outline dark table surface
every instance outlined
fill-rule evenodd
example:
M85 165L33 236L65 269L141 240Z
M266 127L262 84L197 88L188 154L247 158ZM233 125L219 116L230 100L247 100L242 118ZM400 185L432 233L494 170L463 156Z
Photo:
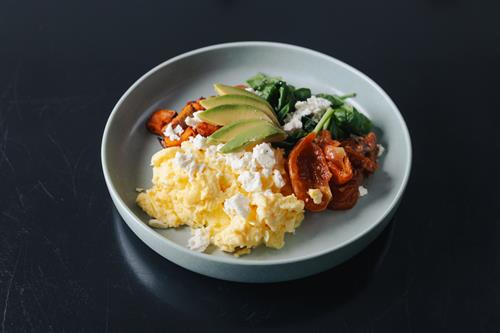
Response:
M367 332L371 331L416 332L443 331L500 332L500 222L494 206L498 199L498 140L500 71L500 7L499 3L455 0L336 2L306 2L212 1L141 2L123 1L0 1L0 332L43 331L150 331L257 329L296 331L311 328L339 332ZM160 62L186 51L211 44L241 40L269 40L296 44L324 52L355 66L378 82L396 102L406 120L412 137L414 152L413 168L406 194L392 223L367 249L341 266L313 277L287 283L255 285L224 282L191 273L161 258L135 237L116 213L101 175L100 142L106 120L117 99L139 76Z

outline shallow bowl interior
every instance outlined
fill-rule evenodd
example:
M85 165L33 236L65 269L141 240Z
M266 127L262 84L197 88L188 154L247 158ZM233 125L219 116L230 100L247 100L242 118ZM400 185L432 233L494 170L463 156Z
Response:
M299 47L274 43L244 42L228 44L197 50L170 60L160 65L141 78L121 99L109 119L103 140L103 167L107 182L114 199L135 217L136 223L144 223L149 219L135 203L137 187L148 188L151 184L152 171L150 165L150 159L153 153L161 149L157 139L145 129L145 120L155 109L164 108L180 110L186 101L213 94L213 83L239 84L258 72L281 77L297 87L310 87L314 93L348 93L355 92L359 95L351 101L355 106L370 117L375 125L380 142L387 150L381 158L380 170L366 181L367 195L361 198L353 210L342 212L307 213L302 225L294 235L287 235L285 247L279 251L263 247L256 249L249 255L238 258L212 249L209 254L193 253L186 249L186 255L206 256L208 260L221 260L225 262L261 264L297 261L335 250L355 240L371 230L394 208L403 191L409 174L411 161L411 147L407 128L397 108L383 90L363 74L339 61L325 55ZM186 248L189 231L185 229L159 230L150 229L152 233L160 233L167 246L174 246L177 250Z

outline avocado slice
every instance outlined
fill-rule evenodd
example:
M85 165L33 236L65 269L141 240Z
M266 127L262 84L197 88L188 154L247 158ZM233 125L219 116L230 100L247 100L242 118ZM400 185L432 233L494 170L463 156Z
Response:
M272 122L272 120L267 114L267 113L255 107L248 105L243 105L228 104L224 105L220 105L202 112L198 116L202 121L215 125L220 125L224 126L238 120L258 119L265 120Z
M222 105L228 104L239 105L249 105L259 109L263 111L278 125L278 121L274 112L271 106L267 102L262 99L258 99L244 95L230 94L224 95L215 97L211 97L200 101L200 103L204 108L209 109Z
M263 98L254 93L246 91L246 90L241 88L218 83L213 85L216 92L219 96L232 94L230 95L241 95L253 98L261 101L265 103L271 108L272 108L268 102Z
M219 129L212 134L207 138L208 142L215 143L225 143L229 141L239 134L247 131L251 129L255 129L271 123L267 120L255 119L250 119L248 120L239 120L231 123Z
M242 132L237 135L232 139L225 144L221 149L221 153L228 153L240 150L252 144L256 144L264 141L271 142L281 141L285 139L287 135L284 131L280 129L268 122L267 124L263 124L257 128L250 128Z

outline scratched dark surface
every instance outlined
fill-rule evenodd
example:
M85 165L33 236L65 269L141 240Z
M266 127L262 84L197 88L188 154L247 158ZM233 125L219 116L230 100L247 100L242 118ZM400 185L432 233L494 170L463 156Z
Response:
M341 332L500 332L500 219L494 206L498 200L498 141L500 73L500 24L498 3L450 0L342 2L270 3L255 1L207 1L196 6L193 1L162 2L88 1L71 4L67 1L0 1L0 332L147 331L238 330L301 331L308 329ZM340 267L307 279L282 284L254 285L223 282L191 273L159 257L139 241L117 216L105 186L100 165L100 142L105 122L117 98L145 71L174 55L209 44L239 40L273 40L298 44L328 53L364 71L383 87L399 106L409 126L414 146L413 172L403 201L390 227L367 249Z

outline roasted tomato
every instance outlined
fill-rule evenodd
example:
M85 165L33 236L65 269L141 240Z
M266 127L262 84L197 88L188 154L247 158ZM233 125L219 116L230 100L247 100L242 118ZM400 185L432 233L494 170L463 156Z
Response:
M196 132L201 135L205 137L207 137L209 136L220 128L220 126L210 124L205 122L200 122L196 127Z
M332 139L329 131L324 130L320 132L316 140L317 143L319 144L323 151L329 168L332 174L332 179L337 185L341 185L346 183L353 178L353 170L349 159L344 149L345 148L340 147L340 142Z
M324 154L320 146L313 141L316 137L316 133L310 133L296 144L290 153L288 161L288 167L293 190L297 198L305 202L305 208L311 211L320 211L325 209L332 197L329 182L332 176L327 164ZM318 189L322 192L321 203L315 203L308 193L309 189Z
M371 132L364 136L352 136L349 138L341 141L341 144L344 148L351 162L355 168L361 168L368 175L374 172L378 168L377 159L378 152L377 139L375 133Z
M355 170L353 176L351 180L345 184L340 186L336 184L332 180L330 183L330 188L333 196L328 206L329 209L336 210L346 210L352 208L356 203L359 197L359 187L364 179L362 172Z
M162 109L157 111L152 114L148 120L146 125L149 131L155 134L159 135L163 135L162 130L168 123L170 123L177 113L173 110Z
M164 137L162 141L162 145L164 148L169 147L180 146L182 142L187 141L191 136L195 136L196 135L196 131L190 127L187 127L184 131L180 136L180 139L176 140L170 140L168 137Z

